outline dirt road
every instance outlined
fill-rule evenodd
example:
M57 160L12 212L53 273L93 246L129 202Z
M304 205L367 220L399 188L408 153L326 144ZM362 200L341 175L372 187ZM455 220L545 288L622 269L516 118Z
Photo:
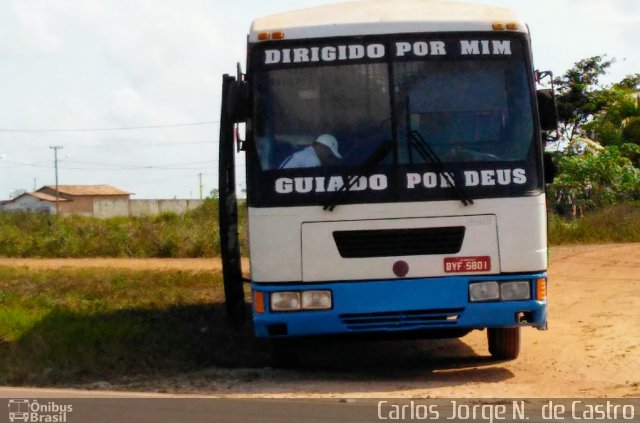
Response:
M551 249L549 276L549 330L545 332L524 328L521 355L516 361L496 362L489 358L485 332L476 331L458 340L431 340L395 342L341 343L318 345L303 351L304 368L298 370L250 369L215 369L158 380L139 380L113 385L112 388L141 389L229 396L284 397L623 397L640 397L640 244L555 247ZM91 260L76 261L0 260L0 265L53 266L105 266L110 267L216 269L218 265L214 260Z

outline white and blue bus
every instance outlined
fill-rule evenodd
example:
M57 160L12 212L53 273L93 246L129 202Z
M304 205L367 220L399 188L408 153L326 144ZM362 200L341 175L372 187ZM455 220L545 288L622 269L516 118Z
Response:
M555 105L552 90L536 90L537 74L533 69L528 26L508 9L442 1L408 0L367 0L305 9L254 20L248 38L246 74L224 75L220 139L220 200L221 240L228 313L240 321L244 304L237 233L234 150L245 150L253 325L257 336L274 338L345 334L461 336L475 329L487 329L490 354L505 360L518 357L521 326L547 328L547 240L542 131L555 129ZM238 140L237 124L245 123L245 140Z

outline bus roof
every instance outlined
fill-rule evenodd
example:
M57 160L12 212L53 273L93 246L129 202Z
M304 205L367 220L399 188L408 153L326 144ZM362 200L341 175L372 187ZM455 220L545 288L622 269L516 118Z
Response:
M249 42L257 42L259 33L284 32L284 39L295 39L401 33L471 31L493 31L492 23L516 23L519 32L527 32L526 24L510 9L458 2L437 0L362 0L345 3L327 5L292 11L255 19L252 24L249 36Z

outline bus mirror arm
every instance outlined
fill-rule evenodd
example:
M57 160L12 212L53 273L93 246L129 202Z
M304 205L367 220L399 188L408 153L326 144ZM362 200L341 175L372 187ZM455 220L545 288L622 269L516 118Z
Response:
M393 141L389 140L384 140L363 163L357 171L355 176L349 176L347 184L341 186L339 190L337 190L329 201L323 206L323 210L333 211L338 204L340 204L342 199L346 194L357 182L361 176L370 173L374 166L376 166L389 152L393 146Z

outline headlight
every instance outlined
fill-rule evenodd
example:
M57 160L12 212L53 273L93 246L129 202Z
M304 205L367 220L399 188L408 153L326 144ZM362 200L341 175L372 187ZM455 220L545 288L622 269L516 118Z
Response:
M325 290L318 290L314 291L302 291L302 309L316 310L321 309L331 309L332 305L332 300L331 291Z
M513 281L511 282L505 282L500 285L501 296L502 301L527 300L531 299L530 290L530 285L529 281Z
M471 283L469 286L469 296L471 302L486 301L496 300L500 298L500 291L498 283L494 281L483 282Z
M310 290L308 291L291 291L271 292L270 297L271 311L290 311L313 310L326 310L332 308L332 294L330 290Z
M301 297L300 292L274 292L270 294L270 302L272 311L287 311L300 310L301 306Z

